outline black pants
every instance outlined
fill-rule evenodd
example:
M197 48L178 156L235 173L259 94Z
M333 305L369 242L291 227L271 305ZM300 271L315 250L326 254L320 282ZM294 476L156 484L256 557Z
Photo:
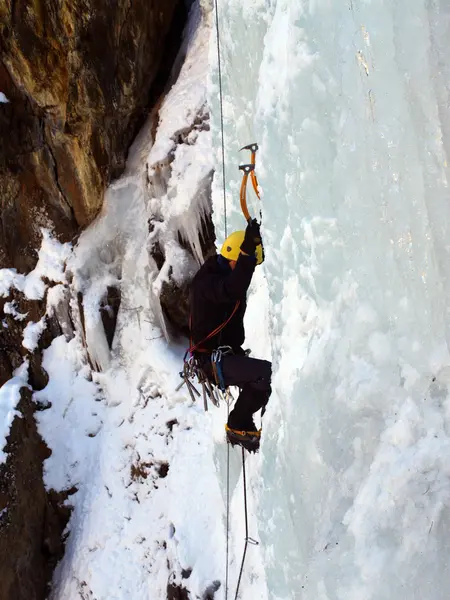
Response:
M271 391L271 364L269 361L252 358L245 356L227 355L222 358L221 364L225 386L238 386L240 389L240 393L235 405L228 418L228 426L234 429L250 431L255 430L255 426L251 415L267 405Z

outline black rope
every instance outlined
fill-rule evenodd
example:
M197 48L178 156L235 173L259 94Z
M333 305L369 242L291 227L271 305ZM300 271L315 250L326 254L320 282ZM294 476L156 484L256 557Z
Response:
M244 497L245 524L245 543L239 576L236 591L235 600L237 600L238 596L241 579L243 571L244 565L248 544L249 543L256 545L259 543L248 536L248 519L247 502L246 483L245 460L245 452L243 447L242 449L242 461L243 475Z
M229 599L228 598L228 588L229 566L229 509L230 501L229 497L230 487L230 445L231 444L227 443L227 482L226 487L227 503L226 526L226 566L225 589L225 600ZM228 423L229 411L229 397L227 400L227 421Z
M224 219L224 223L225 237L227 237L227 217L226 194L226 190L225 185L226 181L225 174L225 160L224 137L223 105L222 88L221 62L220 57L220 42L219 29L218 6L217 0L215 0L216 31L217 44L218 66L219 88L220 108L221 130L222 163L223 191Z
M222 167L223 191L224 224L225 238L227 237L227 215L226 192L225 156L224 137L223 103L220 46L219 21L218 10L218 2L215 0L215 12L217 48L218 66L219 89L220 111L221 133ZM228 599L229 560L229 525L230 503L230 450L228 442L227 444L227 489L226 493L227 497L226 531L226 562L225 585L225 600ZM229 413L229 400L227 403L227 422Z
M235 600L237 600L244 564L248 543L248 529L247 510L246 487L245 462L244 448L242 448L242 460L243 474L244 496L245 520L245 543L241 565L238 580L236 589Z

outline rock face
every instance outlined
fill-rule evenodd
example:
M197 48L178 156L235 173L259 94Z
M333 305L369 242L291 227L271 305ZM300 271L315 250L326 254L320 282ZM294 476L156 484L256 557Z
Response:
M161 91L179 45L187 10L182 0L73 0L66 2L19 0L0 0L0 90L10 102L0 104L0 267L15 267L23 273L33 268L37 257L35 250L40 245L40 226L50 227L64 241L71 240L78 230L90 223L100 210L106 185L123 171L129 146L150 107Z
M181 42L187 11L184 0L0 0L0 90L9 102L0 102L0 268L13 267L23 274L34 268L41 241L41 227L49 228L61 241L72 240L100 211L106 186L123 172L129 147L141 125L163 90ZM63 551L61 536L69 515L58 507L63 499L46 492L42 480L42 464L48 453L36 429L30 391L24 388L18 409L23 416L13 421L7 445L8 462L0 467L0 600L29 600L45 598L47 585L53 568ZM25 323L3 315L4 302L15 302L19 310L35 321L45 313L45 301L29 303L17 293L11 291L11 297L0 299L0 385L7 381L23 359L22 335ZM30 360L29 382L35 390L45 386L47 377L41 366L42 351L61 330L53 331L50 321L38 348ZM112 291L106 299L104 320L113 334L119 299Z
M62 557L64 548L62 534L70 515L70 509L59 509L56 501L52 504L52 497L45 491L42 479L42 461L49 456L49 452L38 433L33 415L34 408L30 391L23 388L21 401L18 406L23 418L13 420L6 450L8 454L7 463L0 466L0 599L5 600L43 600L46 596L48 582L56 562Z
M22 387L21 400L17 407L21 416L13 420L5 450L7 457L6 463L0 465L0 600L42 600L47 597L48 586L54 567L64 552L63 532L70 515L70 509L61 505L67 497L67 493L46 492L43 481L43 462L51 453L38 433L34 416L36 406L31 397L32 390ZM21 365L26 356L29 360L28 381L33 390L43 389L49 380L42 366L43 350L49 346L54 338L62 333L57 320L47 317L47 326L39 340L38 346L32 354L28 353L21 343L24 325L31 320L38 321L45 313L45 301L31 301L24 298L21 292L12 289L8 298L0 298L0 313L3 317L0 329L0 387L12 376L13 370ZM18 320L12 315L4 312L7 300L25 320Z

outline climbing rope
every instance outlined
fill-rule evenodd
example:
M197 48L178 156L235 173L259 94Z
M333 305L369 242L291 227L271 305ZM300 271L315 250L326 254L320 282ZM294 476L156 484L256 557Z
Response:
M227 499L226 522L226 566L225 589L225 600L229 599L228 598L228 586L229 564L229 524L230 486L230 446L227 442L227 472L226 493ZM227 421L228 423L229 411L229 399L227 396Z
M218 10L218 1L215 0L216 33L217 44L218 66L219 89L220 109L221 131L222 164L223 192L224 220L225 239L227 236L227 217L226 194L225 160L224 137L223 103L222 86L221 64L220 51L219 21Z
M220 41L219 25L218 0L214 0L217 48L218 68L221 135L222 167L223 193L224 226L225 238L228 237L227 228L226 178L225 165L224 129L223 106L222 77L221 64ZM227 462L226 505L226 561L225 584L225 600L228 600L229 569L230 497L230 445L227 443ZM242 449L242 460L244 495L245 527L245 542L243 555L236 589L235 600L237 600L244 566L248 543L258 545L257 541L249 537L248 531L247 497L246 484L245 461L244 447ZM241 207L246 206L245 195L244 190L244 199L242 199L242 191L245 187L249 174L258 199L260 199L256 176L254 172L255 159L255 155L258 148L257 144L252 144L242 149L249 149L252 153L250 165L243 165L245 183L241 188ZM229 416L230 400L227 395L227 422ZM247 221L250 221L250 217L246 209L244 215Z
M226 192L225 156L224 139L223 101L220 46L219 22L218 7L218 1L215 0L215 11L216 33L217 46L218 68L219 90L220 111L221 133L222 167L223 193L224 225L225 239L227 236L227 215ZM226 511L226 562L225 585L225 600L228 600L229 557L229 524L230 502L230 451L229 444L227 444L227 479L226 500L227 504ZM229 400L227 397L227 422L229 414Z
M245 460L244 448L242 448L242 463L243 477L244 499L245 526L245 542L242 560L236 589L235 600L237 600L239 591L240 584L244 566L247 549L249 543L255 545L259 543L248 535L248 521L247 500L246 483Z

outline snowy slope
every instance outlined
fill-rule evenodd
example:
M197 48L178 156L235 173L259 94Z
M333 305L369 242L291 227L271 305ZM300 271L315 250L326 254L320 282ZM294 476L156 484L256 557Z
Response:
M61 244L53 238L49 230L42 228L42 242L38 254L38 259L35 269L26 275L17 273L16 269L0 269L0 297L8 298L11 290L16 290L23 293L24 297L29 300L43 299L49 283L66 282L66 276L64 271L66 261L72 252L71 244ZM3 450L14 418L21 415L15 409L20 400L20 389L28 385L28 372L29 362L27 357L15 371L13 378L6 382L0 389L0 463L6 462L7 456ZM23 345L30 353L34 350L41 334L45 327L45 317L37 322L29 321L24 330ZM22 321L27 318L28 313L20 313L17 309L17 301L5 302L3 309L5 315L10 314L15 320ZM8 328L7 320L0 321L0 333Z
M423 0L315 2L281 0L270 2L226 0L220 3L223 66L228 199L236 198L239 174L233 169L238 147L256 139L261 143L259 179L264 192L263 221L267 257L264 268L269 286L269 331L275 369L274 392L267 415L259 469L255 473L262 555L270 599L332 600L409 598L435 600L448 597L449 571L450 444L449 357L448 344L450 266L448 168L450 63L446 47L450 26L450 9L445 1L428 3ZM222 203L217 176L215 209L222 214ZM247 580L247 597L258 597L259 591ZM218 118L214 119L214 145L219 144ZM212 93L213 115L219 114L216 93ZM240 225L237 212L231 214L233 227ZM217 87L217 69L211 78Z
M80 598L102 600L153 600L166 598L170 586L188 588L193 597L211 597L220 585L225 565L224 509L223 496L214 461L214 425L211 415L205 413L202 404L193 404L184 388L176 393L185 345L167 342L158 297L162 282L171 272L178 282L197 269L195 260L177 243L179 230L200 260L199 225L205 205L204 192L205 180L212 172L211 144L207 124L206 93L210 14L194 4L182 52L186 54L179 76L160 107L157 134L152 140L152 121L144 128L131 151L125 175L108 190L101 217L83 233L66 266L72 280L72 314L80 320L76 296L81 293L85 336L79 330L73 339L58 337L45 353L44 366L51 378L47 387L33 396L46 409L38 413L40 431L53 453L45 464L45 484L56 489L77 488L67 501L75 508L69 523L65 557L56 569L51 598L61 600ZM108 286L120 286L121 301L113 347L110 352L100 317L100 304ZM156 237L167 259L160 272L150 254ZM218 443L224 446L223 421Z

